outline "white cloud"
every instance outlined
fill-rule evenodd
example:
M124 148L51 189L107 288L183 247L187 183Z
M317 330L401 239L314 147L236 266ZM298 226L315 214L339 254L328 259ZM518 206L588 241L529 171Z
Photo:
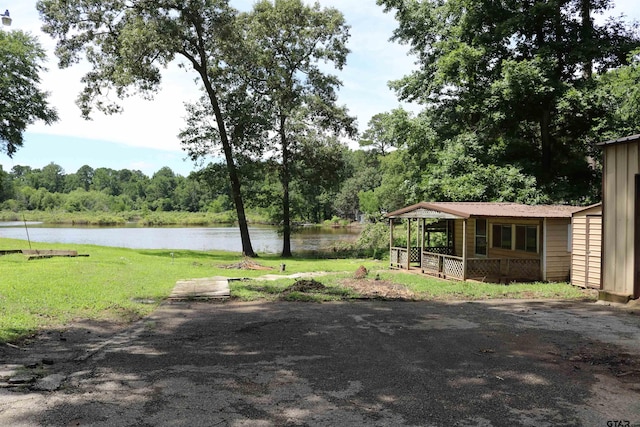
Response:
M82 87L80 80L86 69L79 64L64 70L57 69L57 58L53 55L54 41L38 29L42 24L35 9L36 0L29 0L10 6L15 28L29 31L38 36L50 55L48 66L49 70L43 77L42 86L51 93L50 102L59 111L60 121L50 126L39 123L29 127L29 132L105 140L136 146L173 150L180 150L177 134L182 126L185 113L183 102L196 100L198 96L197 87L193 81L194 76L172 65L163 75L162 88L153 101L145 101L138 97L128 99L122 102L124 114L107 116L95 111L92 122L81 119L75 100ZM381 8L375 4L375 0L351 1L321 0L321 5L335 7L343 11L348 22L352 26L349 46L352 52L344 70L338 74L343 81L339 102L347 105L352 115L356 115L362 131L372 115L395 108L398 104L394 94L386 85L389 80L399 78L410 70L412 62L406 55L406 48L389 42L395 23L391 15L384 14ZM231 4L240 9L246 9L254 2L246 0L232 0Z
M162 89L153 101L145 101L138 97L123 101L124 113L120 115L106 116L96 112L93 121L84 121L74 101L82 87L80 80L85 70L81 65L62 70L57 69L57 58L53 55L54 41L40 31L41 21L35 8L36 0L9 1L6 7L10 8L13 19L13 28L29 31L38 36L50 55L49 70L43 77L43 87L51 93L50 101L60 114L60 121L51 126L37 124L30 127L29 132L111 141L134 146L176 151L180 150L177 134L182 126L185 113L183 102L196 100L199 95L193 75L173 66L164 72ZM349 46L352 52L348 59L346 68L338 74L344 84L340 92L339 103L347 105L352 115L357 115L360 129L364 130L369 119L375 114L393 109L400 105L394 93L387 86L388 81L401 78L414 68L413 59L407 55L407 47L389 41L396 23L392 14L385 14L374 0L319 0L322 6L336 7L344 13L347 21L352 26ZM613 14L625 13L632 18L640 18L640 13L635 0L617 1ZM253 0L232 0L231 5L245 10L253 4ZM419 107L412 105L405 106L412 111L418 111Z

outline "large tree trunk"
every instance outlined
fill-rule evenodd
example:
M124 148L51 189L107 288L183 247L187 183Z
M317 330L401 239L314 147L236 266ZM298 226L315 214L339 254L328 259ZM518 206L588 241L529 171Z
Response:
M282 202L283 212L283 247L281 255L283 257L292 257L291 246L291 234L290 211L290 204L289 185L290 181L289 158L289 154L288 143L285 130L285 118L281 116L280 123L280 135L282 150L281 182L283 189L283 198Z
M207 52L204 41L202 37L203 30L200 23L194 21L198 38L197 44L198 58L193 57L188 53L183 51L183 55L189 59L201 78L215 116L226 162L227 170L230 180L232 197L236 210L241 238L242 252L244 256L253 257L258 257L252 248L241 190L241 186L234 159L232 146L228 137L224 120L215 90L208 76L208 60Z
M258 257L254 251L251 243L241 190L241 186L233 156L233 151L225 129L224 121L218 101L214 90L207 76L201 74L202 78L215 115L225 158L229 177L231 185L232 198L236 209L241 238L243 256L254 257Z

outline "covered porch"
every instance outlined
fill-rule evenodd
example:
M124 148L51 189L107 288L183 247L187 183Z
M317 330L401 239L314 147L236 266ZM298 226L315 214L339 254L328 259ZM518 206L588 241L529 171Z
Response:
M545 245L544 232L547 228L546 216L540 214L540 207L525 206L525 209L516 209L509 212L508 208L521 208L525 205L501 203L427 203L423 202L388 214L390 230L390 268L416 270L424 274L455 280L474 280L498 283L523 281L558 280L548 278L545 269ZM396 228L402 223L407 230L398 235ZM566 216L565 207L561 207L562 216ZM528 210L535 211L539 214L526 214Z

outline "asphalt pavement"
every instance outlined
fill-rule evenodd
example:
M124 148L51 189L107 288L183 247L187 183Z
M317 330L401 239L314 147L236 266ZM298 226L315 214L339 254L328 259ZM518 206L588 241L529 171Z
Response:
M585 426L640 425L640 317L637 312L586 302L537 301L439 302L369 301L332 303L200 302L187 301L166 303L147 318L124 330L98 324L79 324L64 330L46 332L28 342L0 348L0 425L21 426Z

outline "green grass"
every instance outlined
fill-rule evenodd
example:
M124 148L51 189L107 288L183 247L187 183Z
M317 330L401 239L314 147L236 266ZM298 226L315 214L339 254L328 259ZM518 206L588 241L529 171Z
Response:
M439 300L448 300L455 299L470 300L495 299L595 299L595 294L565 283L546 283L542 282L530 283L512 283L508 285L500 284L472 282L450 281L404 273L397 271L388 271L380 274L381 279L404 285L417 294L418 299Z
M359 297L353 290L342 285L343 280L350 277L362 264L371 272L370 277L379 272L380 279L404 285L415 292L417 299L431 300L509 298L584 298L583 292L566 284L514 284L509 286L473 283L449 282L415 275L389 271L385 261L354 259L296 258L284 260L277 255L264 255L254 261L273 270L243 270L224 268L242 261L241 254L217 251L157 250L140 250L84 245L69 245L32 243L33 249L73 249L89 257L37 259L29 261L23 254L0 255L0 342L14 341L43 329L61 327L77 319L105 320L116 322L131 322L147 315L166 299L178 280L183 279L217 276L248 279L230 282L232 298L239 300L257 300L328 301L349 299ZM278 274L282 263L286 264L286 274L310 272L324 272L328 274L314 278L327 288L320 292L282 292L296 281L290 278L273 281L251 280L267 274ZM0 238L0 250L25 249L28 245L27 241Z
M232 296L238 300L249 301L261 300L270 301L282 300L289 301L321 302L336 301L356 298L361 296L349 288L345 287L340 284L341 280L352 276L352 273L338 272L333 272L313 279L323 284L326 288L321 291L301 292L285 292L287 288L296 283L296 279L261 280L241 281L230 281L230 287ZM363 263L361 259L358 263L345 266L349 270L353 272L361 265L367 265L372 268L380 268L379 262L373 261L368 261Z
M183 279L217 276L252 278L266 274L278 273L281 263L286 263L286 274L314 271L354 271L364 262L359 260L297 259L288 259L284 261L275 255L264 256L255 261L274 270L248 270L228 269L223 267L242 261L241 254L218 251L207 252L180 250L137 250L86 245L67 245L40 243L32 243L33 249L71 249L90 256L73 258L57 257L47 259L29 260L21 254L15 254L0 256L0 342L14 340L28 335L40 329L60 327L75 319L91 319L128 322L148 315L168 296L178 280ZM27 241L0 238L0 250L21 249L29 248ZM368 269L377 263L371 261L366 263Z
M507 285L501 284L470 282L450 281L398 271L389 271L380 265L378 276L380 280L402 285L414 293L413 300L434 300L438 301L457 300L514 299L584 299L594 300L596 296L594 292L574 287L566 283L515 283ZM231 282L232 296L242 300L308 300L317 302L356 298L361 296L343 285L342 281L353 276L351 274L335 273L314 278L328 288L323 293L311 292L303 296L295 294L282 295L285 289L296 282L292 279L285 279L272 282L254 281ZM368 277L374 277L374 271Z

